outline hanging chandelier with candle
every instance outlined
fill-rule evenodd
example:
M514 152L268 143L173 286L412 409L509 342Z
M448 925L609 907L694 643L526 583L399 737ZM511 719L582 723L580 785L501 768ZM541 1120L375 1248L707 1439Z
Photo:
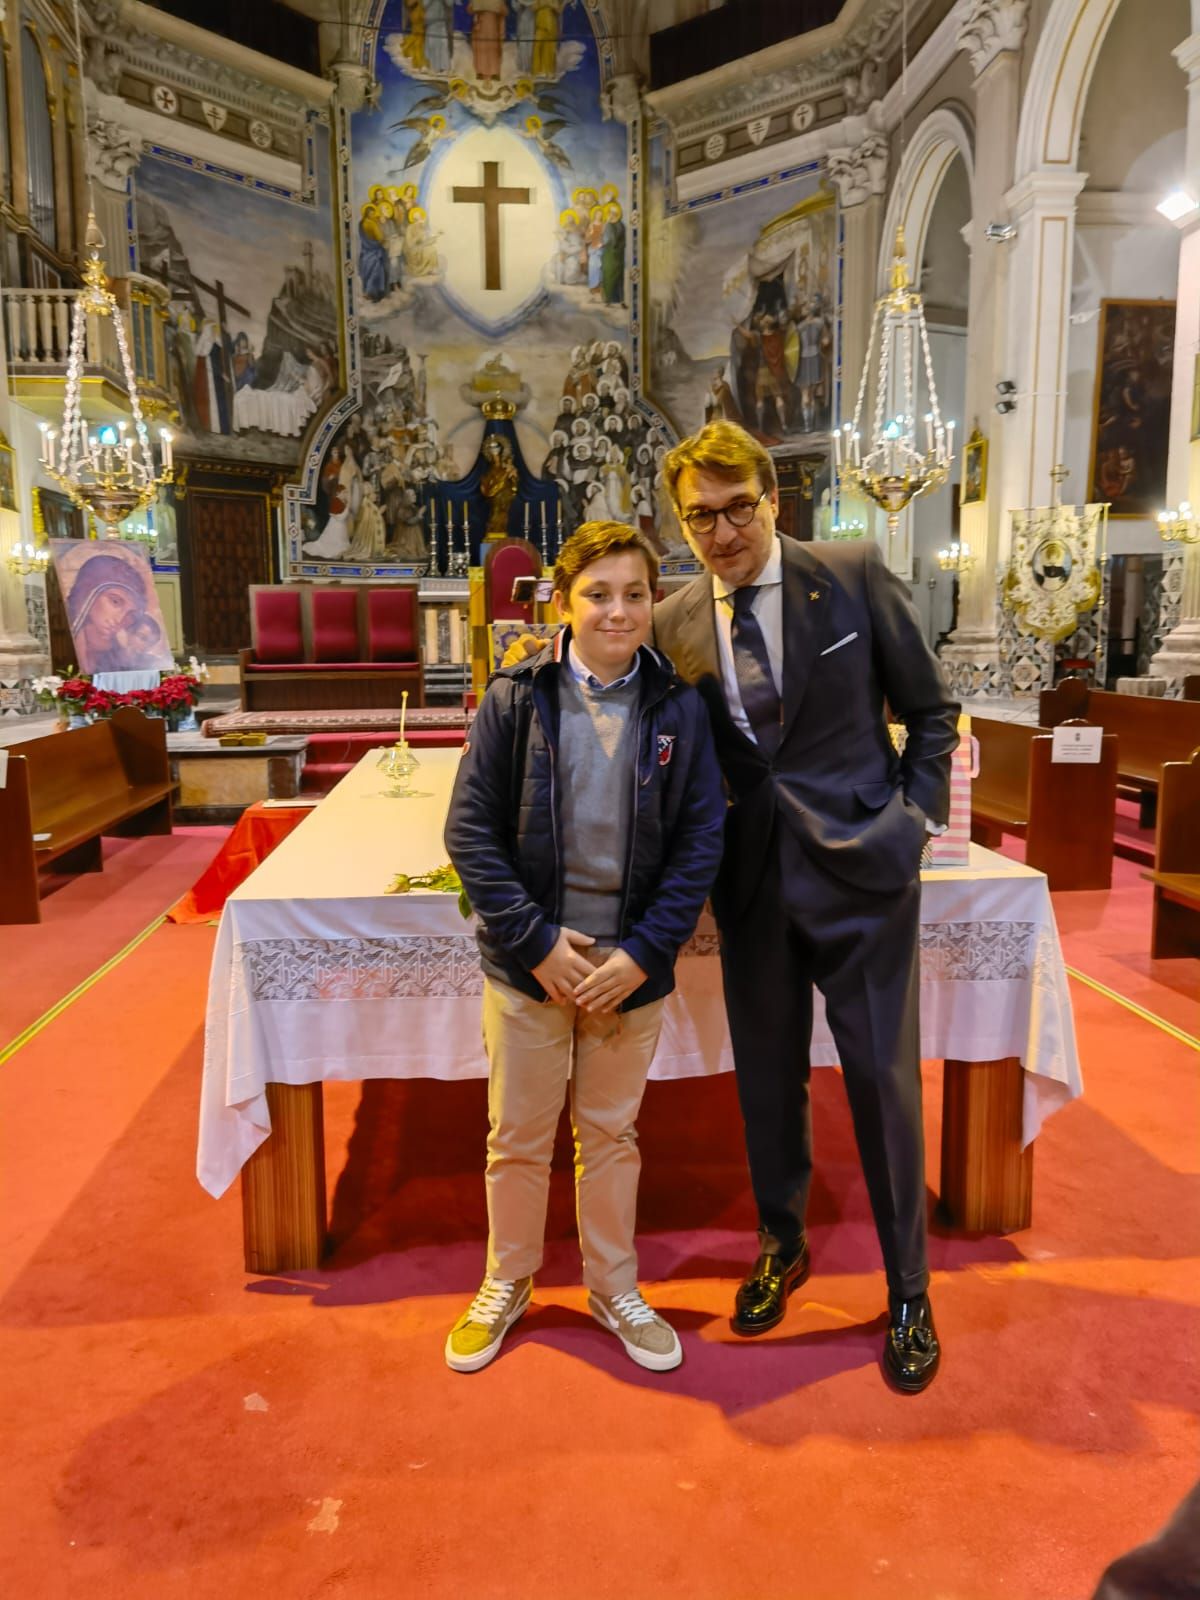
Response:
M922 297L910 279L902 225L897 230L889 290L876 303L853 419L833 432L834 463L840 487L873 500L886 513L890 535L896 533L899 517L912 500L946 484L954 457L954 421L944 421L940 412ZM876 385L869 433L863 434L868 385L873 366L876 370ZM923 414L923 438L918 432L917 414ZM926 404L922 413L922 382Z
M108 281L100 253L105 241L95 219L90 160L86 162L89 206L85 242L88 258L83 275L83 286L75 297L68 354L66 389L61 430L43 427L42 466L74 503L93 512L104 525L106 537L117 537L119 524L135 512L145 509L173 476L172 434L161 428L161 468L156 466L142 407L124 319ZM94 333L106 318L111 319L130 405L132 426L124 421L89 427L82 408L82 384L87 355L89 317ZM79 8L75 0L74 17L76 53L82 97L85 140L89 139Z
M43 431L43 467L75 504L88 508L102 521L107 537L116 537L119 524L134 513L146 508L173 476L172 437L168 429L160 429L161 469L156 469L147 426L144 419L124 321L98 252L104 240L90 214L86 240L90 255L84 274L84 285L75 298L68 355L66 389L61 433L47 426ZM89 427L82 410L82 382L89 317L111 317L131 409L132 428L124 421Z

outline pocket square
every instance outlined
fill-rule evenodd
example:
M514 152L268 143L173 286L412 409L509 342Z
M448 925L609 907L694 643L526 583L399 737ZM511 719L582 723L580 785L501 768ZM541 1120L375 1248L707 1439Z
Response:
M843 646L855 640L858 636L858 632L854 631L844 637L832 645L820 652L821 656L827 655L839 649Z

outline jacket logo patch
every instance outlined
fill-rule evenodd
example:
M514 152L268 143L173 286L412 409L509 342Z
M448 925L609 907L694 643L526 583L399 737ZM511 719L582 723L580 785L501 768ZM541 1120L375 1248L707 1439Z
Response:
M671 761L676 735L658 734L657 739L658 765L665 768Z

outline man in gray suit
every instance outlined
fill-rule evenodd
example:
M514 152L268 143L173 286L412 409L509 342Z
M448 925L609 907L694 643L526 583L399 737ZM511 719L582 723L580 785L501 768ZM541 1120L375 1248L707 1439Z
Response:
M946 825L958 709L922 633L906 587L889 571L875 542L803 544L776 534L777 482L772 459L751 435L729 421L716 421L674 448L664 462L664 479L689 544L708 570L655 608L655 637L683 678L699 686L709 707L729 796L724 859L713 900L721 936L724 987L759 1228L760 1253L737 1293L733 1327L745 1336L761 1333L783 1319L788 1294L809 1275L805 1214L813 1169L809 1084L813 984L821 990L837 1048L887 1275L890 1315L883 1370L899 1389L916 1393L934 1379L941 1353L929 1305L918 1019L919 864L926 838ZM884 703L908 731L902 756L894 753Z

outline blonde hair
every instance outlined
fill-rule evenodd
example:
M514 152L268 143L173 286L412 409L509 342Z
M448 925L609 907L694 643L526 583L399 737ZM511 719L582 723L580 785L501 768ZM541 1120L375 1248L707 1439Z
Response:
M707 473L730 483L740 482L755 474L763 491L769 494L777 489L777 478L773 460L764 447L744 428L728 420L718 420L707 424L668 452L663 463L663 480L675 509L679 511L678 480L685 469L690 468Z
M554 569L554 589L568 601L572 585L588 567L607 556L635 550L645 558L649 588L653 591L657 588L659 569L658 555L640 529L623 523L596 520L581 524L559 549Z

